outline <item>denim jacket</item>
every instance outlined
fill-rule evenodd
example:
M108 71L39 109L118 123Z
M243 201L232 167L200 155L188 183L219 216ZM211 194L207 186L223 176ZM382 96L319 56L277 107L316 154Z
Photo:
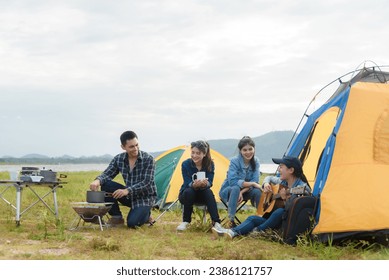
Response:
M223 183L220 191L228 187L233 186L239 186L241 189L244 182L255 182L259 183L260 172L259 169L260 165L258 157L254 157L256 165L255 170L252 170L251 165L247 168L245 167L244 160L240 153L231 159L228 171L227 172L227 177Z

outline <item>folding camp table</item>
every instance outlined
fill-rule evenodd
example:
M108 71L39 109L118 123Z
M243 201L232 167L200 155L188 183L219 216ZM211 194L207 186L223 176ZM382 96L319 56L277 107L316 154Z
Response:
M57 189L62 187L62 184L67 183L62 181L42 182L31 182L16 180L0 180L0 198L7 204L13 208L16 212L15 220L17 225L20 225L20 220L22 215L29 210L35 205L40 202L53 214L54 214L57 220L59 219L57 197L56 193ZM37 199L33 201L22 210L22 194L24 189L28 189L34 194ZM16 192L15 204L9 201L4 197L4 193L13 188L15 188ZM43 199L52 193L53 196L53 206L51 206ZM48 188L49 190L42 194L36 191L37 188Z

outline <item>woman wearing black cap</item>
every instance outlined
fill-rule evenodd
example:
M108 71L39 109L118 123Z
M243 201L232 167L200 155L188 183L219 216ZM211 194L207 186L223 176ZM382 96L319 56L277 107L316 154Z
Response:
M263 192L272 192L272 188L270 184L280 184L286 188L280 188L279 194L282 200L286 201L291 197L290 193L290 189L301 186L309 192L310 192L310 188L307 182L305 175L303 174L302 165L298 158L287 156L285 156L281 159L272 158L274 163L279 164L279 177L275 176L269 176L264 179L263 186ZM282 223L282 217L285 211L285 208L279 208L271 212L270 216L267 219L256 215L250 216L241 224L233 229L227 229L219 230L216 228L212 228L212 231L216 234L220 236L224 235L232 239L233 238L239 235L244 235L254 230L259 231L263 231L269 228L274 229L281 227Z

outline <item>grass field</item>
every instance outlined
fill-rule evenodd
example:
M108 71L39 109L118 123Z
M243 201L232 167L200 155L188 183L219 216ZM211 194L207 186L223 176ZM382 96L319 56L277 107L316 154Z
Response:
M220 260L224 259L251 260L255 259L272 260L297 259L304 260L310 259L331 260L344 259L348 260L365 259L389 259L389 249L376 244L367 245L362 242L353 242L347 245L340 246L326 245L302 238L295 247L282 244L267 236L257 236L253 235L241 238L237 238L232 241L223 239L215 238L210 231L210 224L202 224L199 211L195 211L191 227L184 233L177 233L175 229L181 221L181 211L177 209L168 212L153 226L144 226L135 230L124 227L107 229L101 232L97 225L70 231L69 228L73 220L78 217L71 206L71 202L85 201L86 192L89 188L89 183L97 176L99 172L70 172L65 180L67 184L57 192L59 206L60 220L56 221L54 216L40 202L22 216L21 225L17 227L15 223L14 210L0 199L0 259L7 260L103 260L107 259L116 260ZM15 189L10 189L3 196L10 201L15 201ZM28 201L34 199L33 194L26 189L23 193L23 201ZM241 214L242 219L254 213L254 209L250 209ZM8 173L0 173L0 179L8 179ZM153 217L157 217L161 213L157 210L153 210ZM225 210L220 210L220 216L226 215ZM128 208L122 207L124 214L128 213ZM51 197L47 197L46 202L52 203Z

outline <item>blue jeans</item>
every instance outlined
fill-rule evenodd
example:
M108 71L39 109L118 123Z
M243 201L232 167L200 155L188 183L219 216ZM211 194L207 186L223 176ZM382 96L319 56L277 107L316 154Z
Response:
M137 227L142 225L148 222L151 212L152 206L146 206L132 207L130 198L124 197L117 199L110 197L106 197L105 200L107 202L114 202L111 208L108 213L113 217L121 218L122 214L119 206L119 202L124 205L131 208L128 214L127 219L127 226L131 228ZM101 190L107 192L112 193L118 189L125 189L126 187L116 182L112 181L108 181L101 186Z
M272 213L268 219L258 216L249 216L243 223L232 229L233 231L239 235L244 235L249 233L255 229L259 231L263 231L269 228L272 229L276 229L282 226L282 217L285 211L284 208L279 208L272 212Z
M241 190L239 186L230 186L225 188L224 188L219 194L221 198L224 202L227 202L228 210L228 217L230 221L234 221L235 216L238 203L239 194ZM252 205L256 208L257 208L259 203L262 192L257 188L252 188L252 189L248 191L243 194L243 199L246 200L250 200Z
M183 221L190 223L193 210L194 203L205 204L213 222L217 222L220 223L220 219L218 213L216 201L212 190L208 188L200 190L196 190L190 187L183 190L179 195L179 199L180 203L184 206L183 209Z
M133 207L128 214L127 219L127 227L132 228L138 227L148 222L150 217L151 210L152 206L141 206L139 207Z

